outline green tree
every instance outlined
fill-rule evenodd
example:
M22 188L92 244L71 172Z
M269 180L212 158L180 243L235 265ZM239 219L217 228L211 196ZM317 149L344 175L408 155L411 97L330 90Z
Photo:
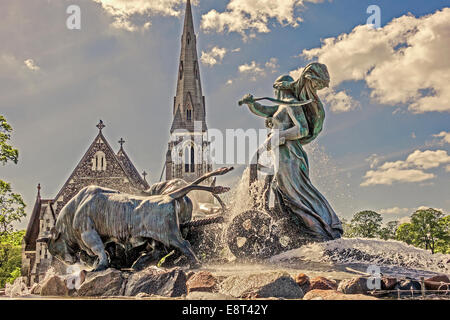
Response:
M12 283L16 278L20 276L21 260L21 244L25 231L18 231L16 232L12 232L2 236L0 236L0 288L4 287L6 283Z
M411 222L400 225L396 233L397 240L403 241L409 244L431 251L433 254L437 252L448 253L450 250L450 216L445 216L441 211L430 208L418 210L411 216Z
M353 217L351 221L351 230L350 232L353 237L376 238L380 233L382 221L382 216L374 211L369 211L367 210L356 213Z
M19 154L17 149L14 149L11 145L7 144L11 137L12 128L7 122L4 116L0 115L0 161L4 166L8 160L13 161L16 165L18 161L18 156Z
M439 222L441 230L441 235L436 242L435 247L435 251L438 252L446 254L450 254L450 215L448 215L444 217L439 219Z
M0 236L5 236L13 231L13 223L20 222L22 218L26 216L25 209L25 204L20 194L14 193L13 192L10 184L1 180L0 181Z
M340 218L341 224L342 222L343 232L343 237L347 238L351 238L354 237L351 223L349 222L344 218Z
M405 242L410 245L414 245L415 240L415 237L412 224L410 223L403 223L397 228L396 233L396 238L397 240Z
M24 231L14 232L13 224L20 221L25 215L25 204L20 194L14 193L10 184L0 179L0 287L4 286L6 281L14 281L15 278L20 275L21 261L21 242L24 235ZM0 163L5 166L9 160L16 164L18 163L18 150L12 147L9 143L11 136L12 128L7 122L4 116L0 115Z
M399 226L399 222L397 221L389 221L385 226L380 229L380 235L379 233L380 238L386 240L395 239L396 237L396 232Z
M0 180L0 236L4 236L13 231L13 227L12 226L14 222L19 222L25 215L25 204L21 196L17 193L13 193L11 185L7 182ZM12 127L7 122L4 116L0 115L0 162L4 165L9 161L18 162L18 150L13 148L12 146L8 144L11 137Z
M431 208L428 209L418 210L411 216L411 223L413 227L415 238L416 245L423 247L427 250L431 250L432 253L435 253L436 242L441 239L445 237L444 231L440 222L440 219L444 216L442 212Z

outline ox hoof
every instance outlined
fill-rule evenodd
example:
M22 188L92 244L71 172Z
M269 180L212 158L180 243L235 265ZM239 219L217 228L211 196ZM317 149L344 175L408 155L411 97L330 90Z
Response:
M106 269L109 267L105 265L101 265L99 266L98 266L91 271L92 272L98 272L106 270Z

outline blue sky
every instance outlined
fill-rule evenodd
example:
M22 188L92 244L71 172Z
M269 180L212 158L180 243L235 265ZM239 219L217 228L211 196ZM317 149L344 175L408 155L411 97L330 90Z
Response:
M449 153L450 93L450 15L447 1L283 0L201 0L192 2L198 43L203 91L206 98L208 127L218 129L263 128L265 123L235 103L246 93L258 96L272 95L272 82L281 74L293 74L313 59L328 64L332 80L332 91L321 93L326 109L325 129L310 152L313 181L327 197L340 216L350 218L357 210L370 209L383 213L386 221L405 217L421 206L430 206L448 211L450 207L449 186L450 164ZM100 118L106 123L105 136L117 150L120 137L126 140L125 148L138 169L149 172L149 180L158 181L167 147L173 99L175 92L184 4L184 0L94 0L48 1L2 0L0 7L0 111L14 127L13 143L20 151L19 164L1 167L0 177L12 183L14 190L22 194L31 210L35 196L37 183L41 183L44 198L54 198L98 132L95 126ZM71 3L81 7L81 30L68 30L66 9ZM381 8L381 28L377 30L367 27L367 7L375 4Z

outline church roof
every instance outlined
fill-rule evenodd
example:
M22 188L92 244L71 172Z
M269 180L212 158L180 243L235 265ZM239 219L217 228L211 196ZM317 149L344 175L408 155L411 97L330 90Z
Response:
M29 220L26 232L24 238L25 246L25 251L34 250L36 246L36 241L39 234L39 217L41 209L41 200L40 195L38 190L38 194L36 198L35 205L34 205L30 220Z
M120 157L115 153L106 139L103 134L102 130L105 126L100 119L100 123L96 126L100 129L98 134L84 155L63 186L55 198L56 202L75 176L76 176L77 172L83 171L83 167L85 167L88 162L94 151L98 149L97 144L102 144L102 150L106 151L108 155L112 158L113 163L108 166L116 165L117 169L122 172L124 176L126 176L132 185L137 189L142 190L147 188L148 184L142 179L134 166L129 158L124 152L122 147L123 154L121 153ZM91 175L91 172L87 173Z
M143 189L148 189L149 187L148 183L141 176L123 148L123 146L121 146L117 154L117 157L127 172L130 178L131 179L138 185L142 185Z

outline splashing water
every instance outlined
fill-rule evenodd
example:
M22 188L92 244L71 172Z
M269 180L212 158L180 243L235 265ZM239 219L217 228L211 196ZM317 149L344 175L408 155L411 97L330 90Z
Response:
M345 203L345 211L340 213L354 212L356 211L356 207L352 205L354 203L352 194L349 188L340 180L340 171L335 162L328 154L325 150L326 149L315 141L304 147L304 148L308 155L310 168L310 179L313 184L329 201L334 208L333 203Z
M29 295L30 293L25 283L25 279L23 277L19 277L11 284L7 283L5 287L5 295L11 297L16 297Z
M361 238L342 238L336 240L320 243L314 243L276 255L269 260L273 263L299 260L305 261L329 263L335 265L342 265L354 263L368 265L375 265L379 267L389 267L392 272L399 271L405 268L409 269L430 271L440 273L450 273L450 254L432 254L425 250L414 247L398 241L390 240L367 239Z

